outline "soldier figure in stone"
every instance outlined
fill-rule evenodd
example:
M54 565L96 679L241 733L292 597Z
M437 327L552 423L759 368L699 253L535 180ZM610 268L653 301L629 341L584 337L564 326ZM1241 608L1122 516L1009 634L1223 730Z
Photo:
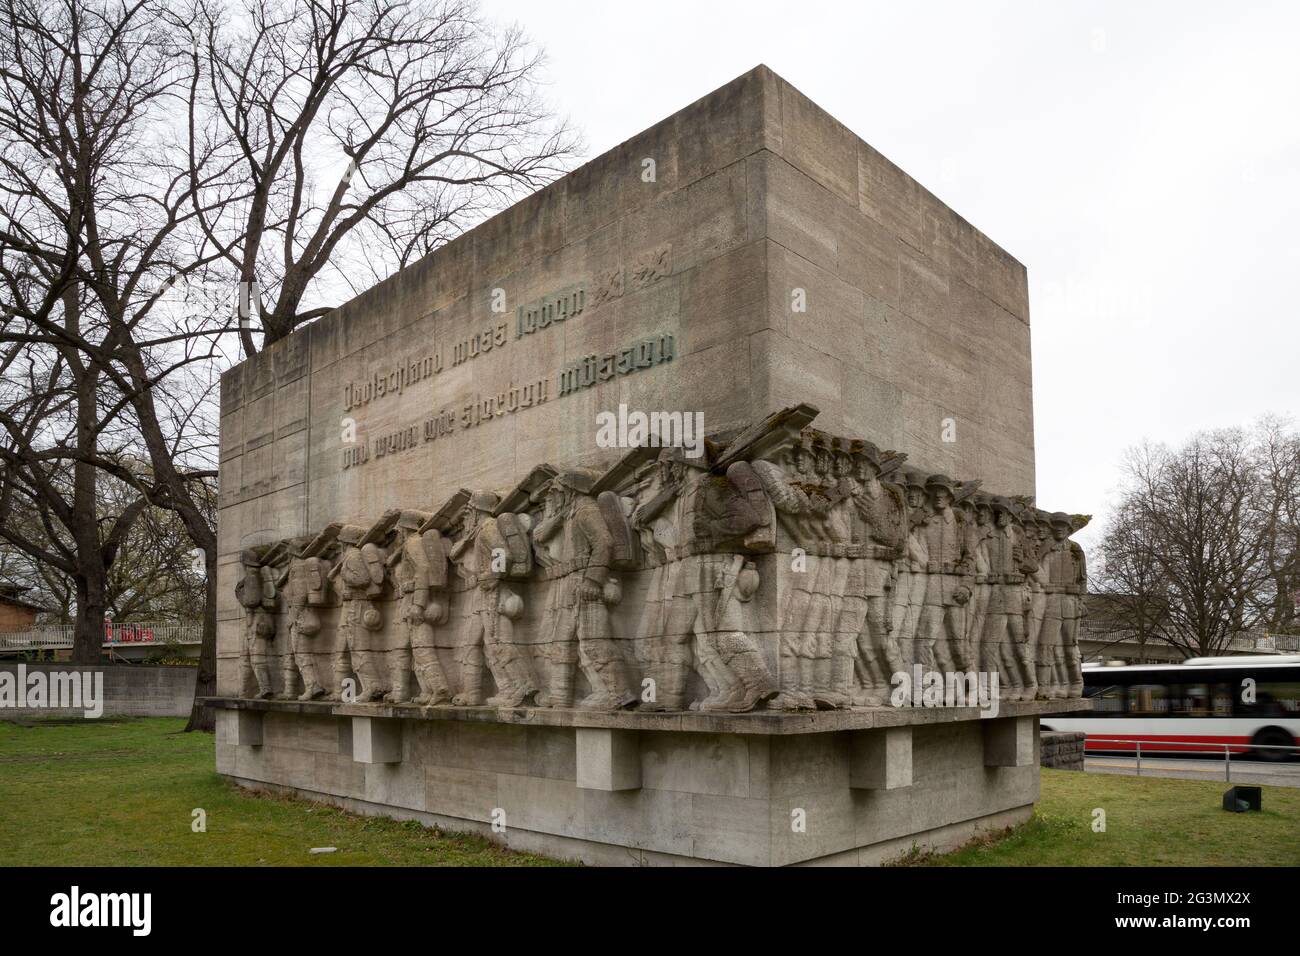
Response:
M965 608L972 596L973 572L972 536L966 517L952 505L956 484L944 474L929 476L926 483L931 512L920 528L927 554L925 595L917 636L917 659L923 666L945 672L958 672L971 670L970 646L966 639Z
M1068 679L1067 696L1075 698L1083 696L1082 658L1079 642L1079 627L1082 619L1087 613L1087 577L1086 556L1082 547L1074 541L1068 541L1073 562L1073 579L1065 591L1063 641L1066 657L1066 670ZM1071 517L1071 532L1076 533L1084 528L1090 521L1090 516L1079 515Z
M378 602L384 596L386 552L361 525L345 524L338 533L338 540L344 547L343 555L332 571L337 580L341 599L341 608L338 628L339 638L333 667L336 687L329 697L333 700L345 700L345 683L351 670L360 684L354 699L359 702L381 700L386 690L381 672L378 642L384 619Z
M294 697L298 678L305 688L298 699L304 701L324 697L327 693L318 676L315 656L310 645L322 629L320 610L331 604L329 579L331 564L324 554L333 544L341 526L334 523L313 538L298 542L293 551L285 577L284 592L289 611L289 647L282 660L283 684L283 697Z
M748 462L732 463L725 476L709 474L706 463L685 457L680 448L665 449L633 519L634 527L653 530L650 540L658 563L651 581L652 604L647 607L638 640L646 676L654 681L652 699L643 698L643 709L672 711L686 708L693 639L695 661L710 694L691 707L698 710L744 712L776 694L776 686L756 645L742 627L741 604L751 599L759 584L757 569L744 553L744 538L768 520L756 508L753 496L760 493L759 481Z
M790 558L779 557L776 572L785 598L781 613L778 658L779 693L769 706L785 710L815 709L817 643L823 620L830 618L830 593L834 573L833 562L829 554L831 503L816 483L814 457L802 443L797 443L778 454L777 461L758 460L751 464L773 506L779 524L790 541Z
M1027 640L1033 651L1037 681L1037 699L1048 699L1051 687L1053 665L1044 645L1044 623L1048 601L1048 580L1047 553L1050 547L1050 522L1047 514L1031 506L1026 506L1022 511L1022 523L1025 529L1025 546L1026 560L1034 565L1034 569L1027 577L1029 604L1026 614Z
M1045 579L1043 586L1046 598L1040 645L1040 664L1045 663L1049 669L1048 699L1059 699L1069 695L1072 679L1069 646L1072 641L1077 655L1078 604L1081 600L1086 581L1081 562L1081 549L1068 539L1073 530L1073 521L1068 514L1057 512L1050 516L1049 523L1052 540L1048 543L1042 562Z
M446 623L449 617L448 559L446 542L438 528L424 528L431 515L425 512L407 509L402 512L397 524L401 538L400 546L389 560L394 564L393 576L399 595L397 615L401 635L391 659L391 687L386 699L396 703L410 699L409 674L413 668L419 691L413 702L423 705L445 704L451 700L450 688L435 646L435 628Z
M1027 638L1025 613L1030 600L1025 578L1038 567L1025 553L1023 529L1016 523L1014 504L1004 497L994 496L989 500L994 516L994 530L987 540L989 597L983 641L986 667L998 669L1004 690L1003 698L1014 701L1034 699L1038 691L1034 648Z
M609 608L621 598L619 582L611 573L614 543L607 516L590 493L597 476L584 470L570 470L556 475L544 489L545 511L533 530L534 550L543 566L542 577L550 582L542 626L543 653L548 663L545 687L536 699L540 707L568 707L573 705L575 670L579 664L592 690L578 705L590 709L614 709L634 705L639 698L632 687L618 642L614 638ZM624 520L620 510L617 519Z
M989 602L991 596L989 543L995 529L989 495L976 493L964 500L964 510L972 526L972 553L974 573L973 592L967 614L967 640L971 648L972 667L978 670L990 671L996 669L998 657L996 653L986 656L983 648Z
M273 697L274 691L271 681L267 650L276 633L277 592L272 570L262 564L270 549L265 546L245 549L241 554L242 575L236 585L236 600L244 609L244 624L241 645L241 665L246 685L250 673L257 686L257 697L267 699Z
M523 645L515 642L512 623L523 614L522 597L501 582L510 578L526 576L532 565L532 550L527 535L528 517L509 513L493 516L501 499L491 491L474 493L465 507L462 535L450 552L468 589L469 605L458 653L462 683L453 703L459 706L477 706L483 704L484 665L490 670L498 692L486 702L493 707L518 707L539 690Z
M892 613L888 597L895 562L903 555L908 532L907 511L903 493L897 486L880 482L883 460L880 450L871 442L862 442L853 454L854 479L850 491L853 518L848 575L844 600L845 623L852 636L847 674L839 666L835 672L836 689L850 686L854 662L858 665L861 691L852 702L860 706L882 706L888 696L892 675L905 667L897 636L892 630Z
M929 513L924 474L914 469L904 469L901 490L905 497L907 529L903 555L896 561L891 596L891 622L890 633L897 642L906 668L920 659L916 651L916 639L926 591L926 567L929 560L925 536L922 532L922 526Z

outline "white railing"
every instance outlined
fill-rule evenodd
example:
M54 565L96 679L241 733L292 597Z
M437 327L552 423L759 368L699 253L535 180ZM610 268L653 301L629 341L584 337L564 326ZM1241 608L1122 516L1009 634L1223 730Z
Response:
M1225 743L1161 741L1145 741L1136 738L1114 737L1096 737L1089 735L1085 741L1085 756L1102 757L1112 754L1088 754L1087 749L1090 744L1118 743L1128 745L1121 754L1132 748L1136 758L1136 775L1142 776L1143 743L1146 743L1146 754L1148 758L1156 756L1168 757L1206 755L1216 754L1222 747L1225 781L1231 782L1232 758L1235 750L1240 763L1242 756L1253 756L1258 760L1269 761L1266 771L1261 764L1248 769L1250 773L1284 772L1288 765L1282 762L1289 756L1300 755L1300 745L1267 745L1252 743ZM1114 752L1117 748L1098 747L1104 751L1108 749ZM1270 751L1269 756L1260 752Z
M202 625L195 623L105 623L103 647L112 650L141 646L159 646L169 643L185 645L199 645L202 641ZM47 625L20 631L0 633L0 652L9 651L70 649L73 645L75 625Z

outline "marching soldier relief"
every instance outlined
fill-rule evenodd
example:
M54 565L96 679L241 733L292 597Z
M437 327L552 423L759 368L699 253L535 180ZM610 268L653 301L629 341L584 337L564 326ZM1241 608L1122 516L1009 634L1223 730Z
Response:
M701 460L669 447L636 470L615 461L605 472L539 466L515 492L460 492L436 514L416 507L387 513L371 526L331 525L312 538L244 551L236 597L246 613L242 655L260 697L321 697L315 657L333 650L333 700L343 700L345 682L355 678L356 700L420 705L722 711L844 709L887 706L893 685L914 664L943 673L994 672L1004 700L1055 699L1081 694L1078 624L1086 582L1083 550L1069 539L1088 519L976 492L977 483L900 467L907 456L862 439L788 427L817 413L805 405L771 417L787 422L786 435L736 458L730 444L710 441ZM782 609L779 630L759 636L750 609L766 596ZM269 660L280 658L281 685L273 688Z
M1087 519L1037 507L1026 274L1021 264L777 76L760 67L466 233L226 373L222 381L217 672L217 770L236 782L483 833L519 847L590 862L871 863L1026 820L1038 798L1037 718L1084 708L1077 643L1086 577L1083 552L1070 538ZM641 179L646 158L658 163L655 181Z

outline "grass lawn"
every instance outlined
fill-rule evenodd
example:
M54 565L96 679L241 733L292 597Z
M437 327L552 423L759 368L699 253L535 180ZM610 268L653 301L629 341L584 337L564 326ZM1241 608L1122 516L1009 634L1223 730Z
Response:
M216 775L212 735L182 732L184 719L153 718L20 725L0 720L0 866L43 865L91 866L96 865L311 865L556 866L545 858L508 851L482 838L441 833L416 823L358 816L306 801L246 794ZM206 833L191 832L193 809L206 810ZM310 855L311 847L337 846L336 853Z
M545 858L511 852L477 837L441 833L413 823L358 816L302 800L250 795L223 781L215 772L211 735L181 733L183 719L136 719L24 725L0 721L0 865L408 865L529 866L556 865ZM906 864L971 866L1300 865L1300 789L1265 787L1263 813L1229 814L1219 808L1224 783L1044 770L1041 801L1032 821L948 855L909 857ZM192 810L206 810L207 833L191 832ZM1095 807L1106 810L1105 833L1092 831ZM337 846L334 854L309 855L310 847Z
M1230 783L1116 775L1057 770L1041 770L1041 798L1033 818L1025 825L947 854L909 858L910 865L974 866L1300 866L1300 788L1264 787L1262 812L1234 814L1221 810L1222 795ZM1105 832L1093 832L1095 808L1105 810Z

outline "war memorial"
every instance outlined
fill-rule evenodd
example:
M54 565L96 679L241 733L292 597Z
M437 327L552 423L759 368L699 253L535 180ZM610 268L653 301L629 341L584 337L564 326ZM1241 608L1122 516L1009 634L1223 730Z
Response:
M512 847L599 864L874 865L917 848L947 848L1027 819L1039 792L1038 715L1084 708L1077 633L1086 578L1083 552L1069 537L1088 520L1036 502L1029 319L1025 267L781 78L760 66L554 183L224 375L221 394L218 771L238 784L490 836Z

